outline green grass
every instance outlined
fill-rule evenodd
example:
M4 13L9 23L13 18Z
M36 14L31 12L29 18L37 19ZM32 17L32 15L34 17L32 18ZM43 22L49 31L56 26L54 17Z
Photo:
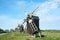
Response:
M0 40L60 40L60 32L52 31L43 31L42 34L46 37L40 38L34 38L28 37L30 35L26 33L24 33L12 32L8 33L4 35L0 35Z

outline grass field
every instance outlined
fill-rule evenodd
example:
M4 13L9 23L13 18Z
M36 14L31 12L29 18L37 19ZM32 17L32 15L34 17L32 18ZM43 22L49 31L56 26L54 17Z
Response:
M12 32L8 33L4 35L0 35L0 40L60 40L60 31L42 31L42 34L46 37L40 38L34 38L28 37L30 35L26 33L24 33Z

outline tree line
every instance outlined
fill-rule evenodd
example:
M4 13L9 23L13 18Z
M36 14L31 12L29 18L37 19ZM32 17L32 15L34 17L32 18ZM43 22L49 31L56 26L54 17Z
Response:
M3 33L7 33L13 31L15 30L11 29L9 32L8 28L7 30L4 30L0 28L0 34Z

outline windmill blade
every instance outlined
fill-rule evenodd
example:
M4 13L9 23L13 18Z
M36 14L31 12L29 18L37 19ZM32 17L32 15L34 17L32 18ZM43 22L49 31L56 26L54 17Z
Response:
M31 13L33 14L39 7L39 6Z
M23 25L27 20L25 18L21 25Z

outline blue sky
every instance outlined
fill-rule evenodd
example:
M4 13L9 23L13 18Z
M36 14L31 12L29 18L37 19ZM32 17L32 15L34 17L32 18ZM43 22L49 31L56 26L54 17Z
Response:
M39 24L40 22L40 29L53 29L60 30L60 0L0 0L0 28L5 29L3 30L8 29L14 29L18 26L17 25L22 23L24 21L22 20L26 18L26 14L30 13L38 6L39 6L38 10L34 13L38 16L39 16L40 20ZM25 11L27 12L24 12Z

